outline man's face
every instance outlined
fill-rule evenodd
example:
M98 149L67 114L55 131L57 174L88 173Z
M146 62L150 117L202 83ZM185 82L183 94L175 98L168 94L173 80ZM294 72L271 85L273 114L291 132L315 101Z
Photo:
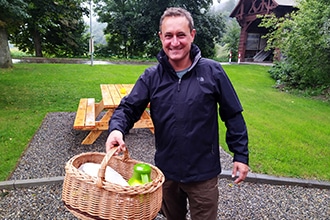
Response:
M184 17L180 16L181 17L166 17L163 21L160 34L159 32L160 41L161 39L163 49L167 55L169 59L170 63L177 63L181 62L185 63L188 62L190 53L191 45L194 39L195 33L195 29L190 32L188 20Z

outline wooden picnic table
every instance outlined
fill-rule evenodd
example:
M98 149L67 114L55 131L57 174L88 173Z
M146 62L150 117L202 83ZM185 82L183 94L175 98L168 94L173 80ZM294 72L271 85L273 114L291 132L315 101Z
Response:
M100 87L101 89L102 99L99 103L95 103L95 98L84 98L80 99L79 105L74 123L74 129L79 130L89 130L90 132L82 142L82 144L93 144L96 139L100 136L102 132L108 130L108 123L115 109L120 103L121 99L125 96L130 93L134 85L135 84L101 84ZM144 111L142 115L140 120L134 124L134 128L148 128L154 133L154 129L152 121L148 112ZM104 114L100 113L104 112Z

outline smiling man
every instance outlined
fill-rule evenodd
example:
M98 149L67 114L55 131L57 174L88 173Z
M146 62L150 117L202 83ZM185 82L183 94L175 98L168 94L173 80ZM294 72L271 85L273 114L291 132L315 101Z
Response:
M193 43L196 31L193 27L189 22L185 16L164 16L161 21L160 28L159 36L162 43L163 49L165 53L168 57L169 62L176 71L180 71L187 68L191 66L192 62L190 58L190 52L192 43Z
M218 201L219 197L218 188L218 176L221 172L219 148L218 114L227 127L226 136L226 141L230 150L234 153L233 177L240 173L234 183L239 183L246 178L248 171L248 138L246 125L242 114L243 110L235 91L228 77L219 63L209 59L202 58L200 49L193 43L196 32L191 14L183 8L168 8L161 17L159 35L162 45L162 49L157 56L158 64L149 68L140 76L130 94L122 99L121 103L115 111L109 123L109 134L106 144L106 151L119 145L118 150L126 150L124 136L139 118L150 102L150 113L154 124L156 152L155 157L155 165L161 169L165 176L165 182L163 186L163 197L162 212L168 220L186 220L187 208L187 200L189 201L190 215L193 220L217 220Z

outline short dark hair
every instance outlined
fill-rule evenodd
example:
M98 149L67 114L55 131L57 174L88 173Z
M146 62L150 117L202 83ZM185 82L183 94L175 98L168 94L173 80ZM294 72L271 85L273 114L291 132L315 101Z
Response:
M161 31L162 24L165 17L180 17L178 16L186 17L187 21L188 19L190 31L192 31L194 28L194 22L192 17L190 13L186 10L182 8L178 7L171 7L166 9L160 19L159 27L159 31Z

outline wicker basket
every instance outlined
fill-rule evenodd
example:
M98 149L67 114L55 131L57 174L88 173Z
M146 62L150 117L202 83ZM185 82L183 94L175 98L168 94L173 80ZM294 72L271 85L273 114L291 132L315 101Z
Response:
M71 158L67 163L65 168L66 172L63 185L62 200L69 211L79 218L84 219L88 219L139 220L154 219L161 208L162 198L162 185L164 181L164 176L158 168L150 164L152 170L151 175L152 182L139 186L123 186L105 181L105 174L106 166L109 165L127 180L132 176L134 164L141 162L130 158L127 151L121 156L113 156L115 148L108 153L92 152L79 154ZM92 177L77 169L86 162L101 163L101 167L98 173L98 177Z

